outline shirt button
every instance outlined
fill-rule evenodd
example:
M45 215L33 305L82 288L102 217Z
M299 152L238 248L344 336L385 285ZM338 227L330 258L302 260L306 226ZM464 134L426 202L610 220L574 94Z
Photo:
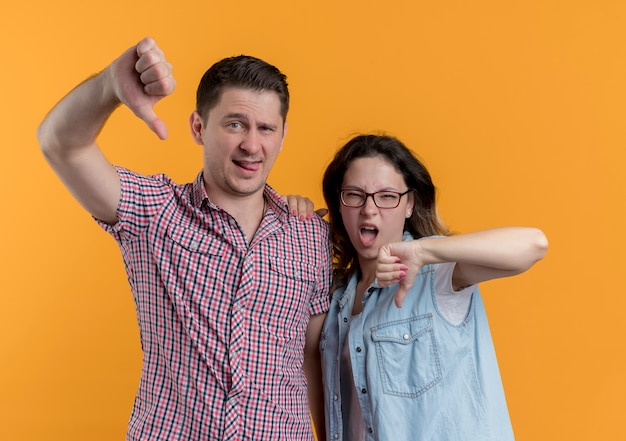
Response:
M343 320L344 322L348 322L348 321L347 317L344 317Z
M404 334L403 337L404 340L409 340L410 336L408 334Z
M363 394L366 394L367 392L368 391L364 388L362 388L361 391Z
M197 251L199 245L198 241L194 240L192 240L189 246L192 251Z
M369 426L368 431L371 435L373 433L373 429L370 427Z
M360 353L362 351L361 347L358 347L357 346L356 351Z
M336 402L338 399L338 395L335 394L333 398Z
M374 292L375 288L374 287L370 287L368 290L369 294L370 293Z
M339 439L339 434L337 433L334 434L334 439Z

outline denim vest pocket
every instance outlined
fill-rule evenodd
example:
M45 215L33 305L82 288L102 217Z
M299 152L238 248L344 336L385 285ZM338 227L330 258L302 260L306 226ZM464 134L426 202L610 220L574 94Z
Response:
M387 394L411 398L416 398L432 387L442 379L442 371L432 324L432 314L427 314L403 320L384 323L375 327L371 328L371 336L375 346L377 359L383 391Z

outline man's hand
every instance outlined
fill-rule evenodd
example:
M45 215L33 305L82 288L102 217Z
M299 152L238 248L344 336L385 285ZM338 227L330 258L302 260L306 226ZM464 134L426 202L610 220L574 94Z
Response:
M165 123L154 113L153 106L161 99L174 91L176 83L172 75L172 66L165 58L164 54L152 38L144 38L135 46L127 50L109 66L108 70L113 90L119 101L128 107L134 114L145 122L151 130L157 134L160 139L167 139L167 129Z
M164 124L153 111L154 104L174 90L175 84L171 71L171 65L166 61L162 52L152 39L146 38L124 53L99 74L88 79L77 86L55 105L38 128L37 135L41 149L48 162L72 194L90 214L100 220L110 224L116 223L121 187L119 176L97 146L96 139L110 115L120 103L125 104L162 139L167 138L167 130Z

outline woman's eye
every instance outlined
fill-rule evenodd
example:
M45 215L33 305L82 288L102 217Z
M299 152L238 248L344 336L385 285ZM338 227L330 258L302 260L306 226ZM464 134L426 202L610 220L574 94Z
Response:
M397 197L397 195L393 193L383 193L379 195L380 198L388 200L395 200Z

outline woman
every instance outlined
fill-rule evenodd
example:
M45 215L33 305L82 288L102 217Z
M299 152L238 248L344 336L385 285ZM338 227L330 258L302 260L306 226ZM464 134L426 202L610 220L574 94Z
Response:
M350 140L336 155L324 174L323 191L328 209L335 266L331 305L324 326L321 341L325 395L327 440L493 440L502 441L514 439L484 306L476 285L483 281L522 273L543 257L548 246L543 232L533 228L509 227L451 236L437 217L435 188L427 170L399 140L388 136L360 135Z

